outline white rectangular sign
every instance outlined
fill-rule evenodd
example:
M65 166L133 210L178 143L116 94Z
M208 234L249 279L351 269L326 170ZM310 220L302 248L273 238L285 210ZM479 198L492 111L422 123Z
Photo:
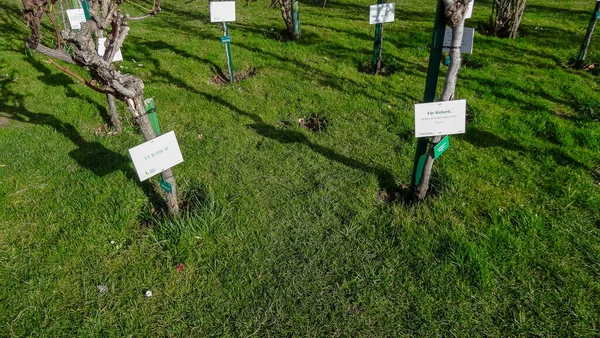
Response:
M473 50L474 35L475 29L473 28L464 28L463 36L462 41L460 48L460 53L465 53L472 54ZM452 28L446 27L444 38L443 47L443 52L449 52L452 45Z
M415 105L415 137L423 137L444 135L459 134L465 133L466 125L466 100L457 100L453 101L448 101L428 103L418 104Z
M210 22L236 22L236 14L235 1L210 1Z
M184 161L174 132L172 131L139 145L133 148L129 149L129 153L140 180L143 181L176 165Z
M393 22L395 19L395 3L383 3L385 4L370 5L370 15L369 24L379 24L389 22Z
M106 38L99 38L98 43L98 55L100 56L104 56L105 50L106 49L105 44ZM123 57L120 48L114 55L112 61L112 62L119 61L123 61Z
M81 23L85 22L86 21L85 14L83 9L68 9L66 11L69 21L72 30L73 29L81 29Z
M475 1L473 0L469 2L467 9L465 13L465 19L468 19L472 17L473 10L474 4Z

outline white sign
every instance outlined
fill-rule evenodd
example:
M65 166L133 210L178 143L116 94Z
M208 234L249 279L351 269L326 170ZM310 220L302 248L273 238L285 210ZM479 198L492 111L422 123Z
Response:
M473 10L474 4L475 1L473 0L469 2L467 9L465 13L465 19L468 19L472 17Z
M395 3L383 3L385 4L370 5L370 15L369 24L379 24L389 22L393 22L395 19Z
M83 9L68 9L66 11L69 21L72 30L73 29L81 29L81 23L85 22L86 21L85 14Z
M456 100L454 101L448 101L428 103L418 104L415 105L415 137L422 137L446 135L457 134L461 134L465 133L466 125L466 100Z
M210 1L210 22L232 22L236 21L236 14L235 1Z
M129 149L129 153L140 180L143 181L176 165L184 161L174 132L172 131L139 145L133 148Z
M98 55L100 56L104 56L105 50L106 49L105 44L106 38L99 38L98 43ZM123 61L123 57L120 48L114 55L112 61L112 62L119 61Z
M462 41L460 48L460 53L466 53L471 54L473 51L473 45L475 28L464 28L463 36ZM444 38L443 47L443 52L449 52L452 45L452 28L446 27Z

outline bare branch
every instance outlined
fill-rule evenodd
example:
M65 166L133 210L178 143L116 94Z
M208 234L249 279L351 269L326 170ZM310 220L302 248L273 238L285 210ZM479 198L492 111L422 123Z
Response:
M60 34L57 26L56 25L54 18L50 15L49 11L48 11L44 9L44 11L51 22L54 29L57 41L57 49L62 49L61 42Z
M49 58L48 57L48 62L56 67L60 70L76 79L82 84L100 93L107 94L113 93L113 91L100 88L95 85L95 82L91 82L86 80L68 68L64 67L60 65L55 61Z
M33 50L43 54L66 62L72 64L76 64L72 57L69 55L60 50L57 50L49 48L43 45L39 44L35 49L32 49ZM26 46L31 49L27 43L26 42Z
M156 0L156 7L152 10L146 14L141 16L135 17L131 17L127 15L126 15L124 20L127 21L133 21L142 20L152 16L154 16L160 12L161 10L160 4L160 0Z

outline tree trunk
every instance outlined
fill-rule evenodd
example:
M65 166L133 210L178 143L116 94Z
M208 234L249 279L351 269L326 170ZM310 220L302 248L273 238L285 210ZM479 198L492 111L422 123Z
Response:
M117 133L121 133L122 129L120 120L116 105L115 98L114 96L110 94L106 94L109 110L111 123L116 132Z
M376 75L381 71L382 61L382 50L383 38L384 24L376 24L376 34L374 51L373 70L373 74Z
M523 15L526 3L526 0L494 0L494 5L491 11L495 11L495 17L490 18L491 20L492 32L494 36L502 38L509 38L513 39L516 38L518 29Z
M134 99L134 107L130 107L130 110L134 116L135 122L140 128L146 142L155 138L156 135L149 119L146 113L143 102L144 102L143 96L139 96ZM161 173L162 179L171 185L172 189L171 193L165 191L167 210L169 214L179 214L179 207L177 198L175 178L171 169L167 169ZM129 103L131 106L131 101Z
M294 22L292 14L292 9L294 0L280 0L280 7L283 19L286 25L287 31L289 35L292 40L296 40L300 37L296 33L295 27L294 26Z
M443 91L439 101L447 101L453 99L456 87L458 73L461 66L461 56L460 47L462 43L464 28L464 13L469 1L465 3L459 1L445 0L446 16L446 23L452 27L452 42L450 52L450 65L446 77ZM425 198L428 192L432 169L434 161L434 148L444 136L434 136L431 140L427 154L420 183L417 185L415 196L417 200L421 200Z

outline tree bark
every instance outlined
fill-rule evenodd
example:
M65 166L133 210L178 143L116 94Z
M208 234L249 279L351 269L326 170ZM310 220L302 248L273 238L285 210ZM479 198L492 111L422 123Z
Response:
M450 63L446 77L440 101L445 101L452 100L455 92L458 74L461 66L461 54L460 47L462 43L464 28L464 16L468 3L472 0L444 0L446 22L452 29L452 42L450 52ZM431 138L420 182L417 186L415 196L417 200L422 200L426 197L429 187L434 160L434 148L444 136L436 136Z
M294 21L292 15L292 8L294 0L280 0L280 7L283 19L286 25L287 31L289 35L292 40L297 40L299 37L296 32L294 25Z
M115 98L114 96L110 94L106 94L109 110L111 123L113 127L117 133L121 133L122 129L120 119L116 105Z
M494 36L502 38L509 38L513 39L517 37L517 34L526 5L526 0L495 0L492 9L492 14L495 10L495 17L491 17L492 32Z

